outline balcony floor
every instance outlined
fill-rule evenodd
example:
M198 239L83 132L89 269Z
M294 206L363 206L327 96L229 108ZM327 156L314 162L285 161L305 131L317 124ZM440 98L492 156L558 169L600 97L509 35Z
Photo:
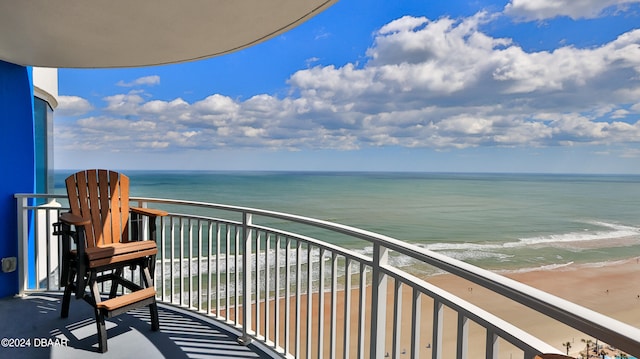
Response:
M277 356L268 349L252 345L244 346L239 344L237 340L239 333L207 317L168 305L159 304L160 331L156 332L151 331L149 321L149 312L146 307L107 319L108 345L108 352L103 354L97 352L97 339L96 328L92 307L82 300L72 299L69 318L60 318L61 295L56 293L34 293L21 298L6 298L0 300L0 338L2 342L0 349L0 358L58 358L62 359L85 358L125 358L138 357L147 359L160 358L189 358L202 359L225 358L272 358ZM8 348L5 338L19 339L30 346L21 348ZM63 346L63 339L68 342Z

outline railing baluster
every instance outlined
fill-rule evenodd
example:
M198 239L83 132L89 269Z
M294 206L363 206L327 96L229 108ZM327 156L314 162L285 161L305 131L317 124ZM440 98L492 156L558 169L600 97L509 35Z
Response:
M38 259L38 255L40 248L40 241L36 238L34 238L32 243L33 247L33 250L31 262L35 263L34 277L33 280L34 284L32 289L36 290L40 289L40 267L41 265ZM34 210L32 216L31 221L33 228L34 233L38 233L39 226L38 221L38 210ZM31 285L28 286L31 287Z
M499 350L498 349L499 342L498 341L498 337L492 329L488 328L486 334L486 356L485 354L486 359L497 359L498 357Z
M306 322L307 326L306 331L306 358L310 359L312 355L312 326L313 312L312 308L313 294L313 253L311 244L307 244L307 301Z
M215 284L216 290L216 303L215 305L216 317L220 317L221 299L221 278L220 271L221 249L221 245L222 241L221 236L221 227L219 223L216 223L216 286Z
M174 267L176 262L175 259L175 217L171 217L171 224L170 222L171 230L171 248L170 269L171 275L169 280L170 282L170 302L175 303L174 299L175 285L174 281L175 279L175 274Z
M40 273L41 263L43 260L40 256L40 245L39 241L34 241L34 248L33 253L35 266L35 270L34 275L35 273L34 289L38 290L41 289L40 286L41 279L40 278ZM38 223L40 216L40 210L35 210L33 213L33 222ZM39 238L40 232L40 227L36 226L34 229L34 238ZM46 266L46 258L44 258L45 264ZM45 248L46 251L46 245Z
M318 295L319 306L318 313L318 331L317 336L318 349L317 347L318 358L324 358L323 354L324 338L324 321L325 315L324 304L325 300L324 295L325 265L324 260L325 250L324 248L320 248L319 261L319 268Z
M18 245L18 263L29 263L28 254L28 235L29 231L28 224L28 212L27 208L28 202L28 197L17 198L17 217L18 221L17 226L19 240ZM25 292L28 288L28 282L29 278L28 271L28 266L22 265L18 267L19 287L19 295L24 296Z
M212 300L211 295L213 291L212 286L212 279L211 260L211 256L213 253L213 247L212 249L214 239L213 222L209 221L208 224L208 231L207 254L206 258L207 264L207 314L211 315L212 311Z
M267 233L265 240L265 334L264 334L266 341L271 340L270 333L271 323L276 321L274 320L272 321L270 316L271 312L270 307L271 290L270 273L270 262L271 254L270 256L271 246L271 234Z
M252 231L250 227L252 224L252 214L243 211L242 228L243 237L242 254L243 261L242 270L242 283L243 287L242 300L242 311L243 315L242 320L243 336L241 339L243 343L247 344L251 341L250 336L253 332L252 328L251 311L252 313L251 274L252 240ZM238 311L238 301L237 299L238 293L236 289L236 318ZM239 254L238 247L236 247L236 259ZM238 273L238 267L236 267L236 273ZM236 279L236 288L238 288L237 281ZM240 321L236 320L236 324Z
M234 321L233 321L236 325L240 324L239 316L240 308L240 261L240 239L241 234L237 226L234 227L235 232L234 251L234 294Z
M231 258L231 226L227 224L226 233L227 235L225 239L226 241L226 245L224 259L225 268L224 299L225 310L224 315L227 322L231 321L231 314L229 314L231 307L229 303L229 296L230 298L229 289L230 284L229 281L231 280L230 267L229 258Z
M402 321L401 315L402 311L402 288L401 283L397 278L394 282L394 296L393 294L394 302L394 312L393 331L392 329L393 337L392 350L394 359L398 359L400 356L400 344ZM413 312L412 317L413 319Z
M255 290L255 326L254 331L257 336L261 335L261 312L260 308L261 304L261 277L260 273L261 271L260 260L262 233L256 231L255 236L255 244L256 242L255 251Z
M198 219L197 224L197 232L198 242L196 251L197 255L196 262L197 268L196 266L197 280L197 311L203 311L202 302L202 273L201 269L202 247L202 221Z
M192 269L193 255L193 220L188 218L187 222L186 235L187 244L188 242L187 248L188 254L185 260L187 263L187 276L185 277L185 281L187 284L188 290L185 291L187 298L187 308L195 308L196 304L193 302L194 296L193 291L194 287L193 282L193 267Z
M180 266L179 265L180 281L180 286L179 290L180 294L180 300L179 302L182 307L184 304L184 294L185 290L183 270L184 260L184 229L183 218L181 217L179 221L179 226L180 256L179 260Z
M344 302L344 325L343 348L343 358L348 359L350 355L350 343L351 339L350 335L351 328L350 324L351 320L351 295L352 287L351 282L352 278L351 267L351 258L347 257L345 260L345 279Z
M443 330L443 325L444 307L442 303L436 298L434 298L433 309L433 325L432 348L432 359L442 359L442 352Z
M295 357L299 359L301 351L300 345L301 347L300 339L301 341L301 300L301 277L302 271L301 264L302 256L301 249L302 243L300 240L296 240L296 281L295 288L296 286L295 305Z
M45 217L45 227L43 230L45 231L46 245L46 288L49 292L52 288L51 283L50 276L52 272L52 264L51 258L53 257L51 252L52 250L50 229L52 225L51 223L49 210L44 209Z
M274 302L275 300L274 319L275 324L274 327L274 344L276 347L281 345L280 340L280 268L281 236L276 234L275 239L275 268L274 281L275 285Z
M165 217L160 217L160 232L158 238L159 238L160 264L160 271L159 275L154 273L155 285L160 287L161 296L160 294L161 301L166 301L165 291L166 291L165 275L166 257L167 253L165 248L166 244L166 231L165 227L166 223Z
M286 353L290 353L290 337L291 333L290 330L291 306L290 299L291 295L290 264L290 246L291 238L287 235L285 243L286 247L285 252L285 283L284 281L285 289L285 306L284 329L284 337L285 341L284 345L284 349Z
M386 317L387 287L387 275L383 273L380 267L387 264L388 258L388 249L382 246L378 243L374 243L373 259L372 286L372 301L371 308L372 312L371 325L371 334L372 336L370 344L371 357L380 357L384 356L385 350L386 328L385 329Z
M358 328L358 359L365 359L365 326L366 290L366 269L365 264L361 262L360 265L359 298Z
M420 352L420 340L421 306L421 294L417 288L413 288L412 294L412 298L411 327L411 348L412 346L411 355L411 359L418 359Z
M458 313L457 338L457 352L456 359L467 359L468 353L468 347L469 321L467 317L461 313Z
M61 236L56 236L57 238L57 245L58 251L57 256L58 260L57 277L56 276L57 280L56 286L57 290L63 290L61 286L60 285L60 280L62 273L63 262L62 247L62 240ZM59 209L55 209L55 218L57 219L61 215L61 211Z
M330 330L330 358L336 358L336 340L337 318L337 254L336 252L333 252L331 258L331 297Z

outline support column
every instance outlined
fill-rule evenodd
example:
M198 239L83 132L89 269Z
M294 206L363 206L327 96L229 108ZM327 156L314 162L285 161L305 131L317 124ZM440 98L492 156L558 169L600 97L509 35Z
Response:
M30 68L0 61L0 172L2 176L0 183L0 217L2 221L0 225L0 259L18 257L18 251L17 214L14 193L33 193L35 189L35 155L33 107L33 91ZM18 271L8 272L0 271L0 298L13 295L19 292ZM18 260L17 267L27 265Z

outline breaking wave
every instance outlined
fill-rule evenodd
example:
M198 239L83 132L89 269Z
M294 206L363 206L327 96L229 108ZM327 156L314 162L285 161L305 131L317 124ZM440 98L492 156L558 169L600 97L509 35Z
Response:
M438 243L419 245L424 248L434 251L439 252L478 251L485 251L497 250L507 248L515 248L522 247L564 244L575 242L600 241L620 239L636 237L640 237L640 228L638 227L599 221L589 221L584 223L603 229L595 230L584 229L583 231L557 234L552 234L540 236L521 238L516 241L500 243L471 243L467 242L463 243Z

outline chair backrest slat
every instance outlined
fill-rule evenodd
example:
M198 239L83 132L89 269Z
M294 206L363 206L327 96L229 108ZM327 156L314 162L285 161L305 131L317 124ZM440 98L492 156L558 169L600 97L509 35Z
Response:
M98 181L100 192L100 216L102 221L103 243L108 244L113 243L113 237L117 234L119 230L115 228L116 223L115 222L111 210L112 206L117 203L117 196L117 172L114 179L114 173L108 173L105 171L99 171L99 176ZM117 211L117 206L112 210Z
M91 247L120 242L128 242L129 184L128 177L117 172L99 169L82 171L70 176L66 180L67 191L69 198L71 212L84 218L90 218L92 223L85 226L86 236L87 241L86 246Z
M129 242L128 218L129 220L129 178L126 176L121 174L119 184L120 182L119 191L119 208L120 210L119 215L120 217L119 222L121 226L120 230L121 232L121 242Z
M89 171L86 171L86 176L89 208L85 211L90 214L92 224L91 229L93 231L94 245L100 245L103 237L103 225L97 225L103 222L103 218L100 209L100 192L98 186L98 182L97 173L93 170Z

